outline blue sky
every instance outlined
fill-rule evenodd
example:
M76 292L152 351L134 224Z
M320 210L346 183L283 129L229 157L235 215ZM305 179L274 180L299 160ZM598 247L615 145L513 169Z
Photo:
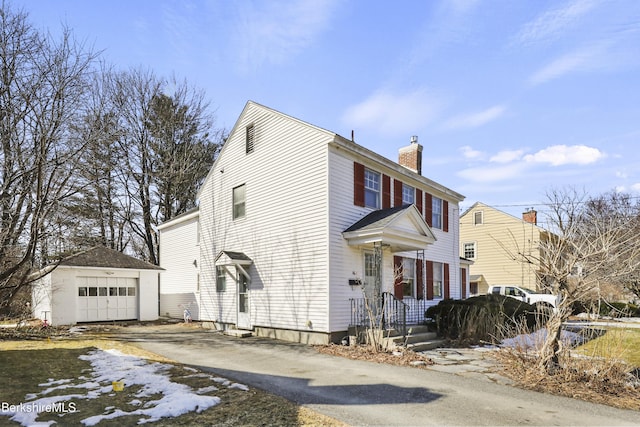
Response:
M165 77L173 74L204 90L216 112L218 126L230 129L249 99L350 138L353 129L356 142L397 162L397 149L408 144L413 134L424 147L422 174L466 196L462 210L479 200L518 216L527 206L543 211L546 191L571 185L595 195L615 189L640 195L640 1L574 0L567 1L453 0L386 1L364 0L255 1L71 0L13 0L13 6L26 10L34 27L56 34L65 23L79 40L103 52L103 57L118 68L146 67Z

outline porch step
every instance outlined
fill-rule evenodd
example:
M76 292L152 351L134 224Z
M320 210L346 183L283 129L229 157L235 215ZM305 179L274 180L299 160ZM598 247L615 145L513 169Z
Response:
M223 334L236 337L241 338L251 337L253 334L252 332L247 330L231 329L226 329Z
M434 332L429 332L427 327L412 327L408 329L406 338L404 338L400 335L390 336L384 339L389 341L387 347L394 348L403 347L406 342L406 348L417 352L436 348L442 345L445 341L437 339L437 334Z

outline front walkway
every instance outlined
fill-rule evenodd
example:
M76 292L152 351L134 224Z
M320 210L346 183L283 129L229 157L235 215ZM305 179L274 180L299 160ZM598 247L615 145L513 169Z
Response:
M169 358L276 394L352 425L623 425L637 425L638 413L556 396L552 396L518 389L481 378L423 369L387 365L348 359L321 354L309 346L260 338L233 338L215 332L182 325L122 327L115 332L115 338L136 344L145 349Z

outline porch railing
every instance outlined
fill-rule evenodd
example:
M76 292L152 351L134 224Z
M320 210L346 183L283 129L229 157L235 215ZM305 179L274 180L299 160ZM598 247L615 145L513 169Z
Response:
M369 327L379 327L383 329L387 329L391 328L395 329L405 337L407 333L407 320L408 305L388 292L383 292L379 297L367 299L363 298L354 299L350 299L351 307L351 317L350 326Z

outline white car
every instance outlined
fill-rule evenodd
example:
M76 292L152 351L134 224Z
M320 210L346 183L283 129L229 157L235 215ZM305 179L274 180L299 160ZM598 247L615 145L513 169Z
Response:
M489 287L488 293L499 295L508 296L539 307L556 308L559 299L554 295L542 293L523 287L514 285L494 285Z

